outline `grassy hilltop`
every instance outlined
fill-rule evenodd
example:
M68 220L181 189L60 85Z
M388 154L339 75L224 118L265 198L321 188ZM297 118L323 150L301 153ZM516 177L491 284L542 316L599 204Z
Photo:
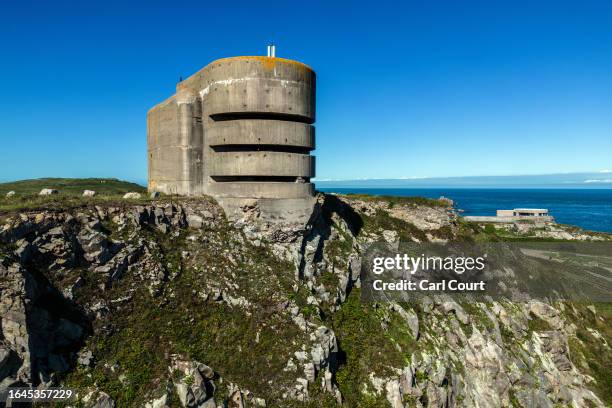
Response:
M5 183L0 183L0 212L6 211L47 208L51 205L55 208L69 208L89 202L106 201L117 199L127 192L133 192L146 193L146 188L138 184L111 178L42 178L38 179L23 180ZM38 196L39 192L45 188L58 190L59 194L52 196ZM91 198L82 196L84 190L95 190L98 196ZM6 193L14 190L15 196L6 198Z
M4 196L10 191L14 191L18 195L35 195L39 193L41 189L46 188L56 189L64 194L81 196L84 189L94 190L101 195L113 195L124 194L130 191L141 192L145 192L146 188L138 184L120 180L113 178L42 178L36 179L23 180L5 183L0 183L0 195Z

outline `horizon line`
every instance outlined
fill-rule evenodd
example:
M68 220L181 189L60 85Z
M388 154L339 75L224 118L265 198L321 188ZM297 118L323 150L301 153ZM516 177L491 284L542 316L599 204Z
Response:
M590 171L568 172L519 174L476 175L448 176L410 176L388 177L373 177L351 178L338 179L334 178L327 178L321 179L315 178L311 179L316 182L328 182L335 181L333 182L346 181L374 181L383 180L402 181L436 179L449 179L472 178L476 178L480 177L484 178L491 177L527 177L550 176L575 175L590 174L607 174L612 173L612 170L608 169L602 169L604 170ZM590 179L589 182L593 182Z

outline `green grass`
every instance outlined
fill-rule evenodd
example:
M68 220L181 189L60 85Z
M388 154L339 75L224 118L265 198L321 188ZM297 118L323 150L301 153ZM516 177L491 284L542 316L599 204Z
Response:
M590 312L585 305L574 304L579 311L573 322L577 325L576 336L569 339L570 356L572 360L581 371L592 376L596 381L589 385L593 390L603 401L606 406L612 406L612 360L612 354L610 350L610 344L612 337L612 303L596 303L597 317ZM593 335L587 328L595 329L607 340L608 346Z
M143 198L136 200L131 199L129 200L122 199L120 195L114 196L85 197L69 196L49 196L27 195L25 196L16 196L9 199L0 196L0 216L10 213L24 211L68 211L73 209L93 207L95 205L107 206L124 207L128 205L143 204L151 201L147 198Z
M549 323L531 313L530 312L528 323L528 328L529 332L541 332L553 330Z
M138 184L111 178L41 178L4 183L0 183L0 195L4 196L8 191L14 191L18 195L38 194L42 188L48 188L57 189L60 194L81 196L84 189L94 190L100 195L113 195L124 194L131 191L145 193L147 188Z
M369 376L372 372L378 377L386 377L393 374L389 367L401 367L407 363L407 357L411 352L412 340L407 332L399 329L389 332L383 329L379 314L383 312L373 304L360 302L360 290L356 289L351 292L346 301L330 322L337 337L342 357L340 363L340 368L336 375L336 379L345 401L346 406L355 407L383 407L388 406L384 396L367 395L362 392L364 385L369 383ZM399 342L403 347L402 353L394 345ZM394 321L399 324L404 322Z
M389 213L383 210L377 210L373 216L364 216L364 230L367 232L381 232L385 230L397 231L399 239L403 242L413 242L412 239L414 237L418 239L422 242L427 241L426 233L412 224L398 218L390 216Z
M122 195L128 192L138 192L146 195L146 188L137 184L115 179L106 179L94 178L80 179L58 178L44 178L40 179L25 180L0 184L0 214L8 212L21 211L51 210L64 211L74 208L83 207L99 204L108 204L113 203L119 205ZM58 190L59 194L48 196L39 196L38 194L44 187ZM97 197L82 197L82 192L87 189L96 191ZM13 190L16 194L11 197L6 197L6 193ZM135 203L135 199L129 202Z

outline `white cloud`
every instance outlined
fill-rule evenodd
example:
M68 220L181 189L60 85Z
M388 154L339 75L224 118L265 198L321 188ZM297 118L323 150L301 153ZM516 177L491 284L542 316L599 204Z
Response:
M584 183L612 183L612 179L588 179L590 180L585 180Z
M411 180L426 179L431 178L426 176L400 176L402 177L390 178L369 177L353 178L344 179L326 178L312 178L313 181L325 182L329 182L356 181L374 181L385 180L383 181L390 180Z

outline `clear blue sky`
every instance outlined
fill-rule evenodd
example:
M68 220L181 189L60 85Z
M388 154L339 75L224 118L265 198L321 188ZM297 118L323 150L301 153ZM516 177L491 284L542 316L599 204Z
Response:
M216 58L239 55L264 55L269 42L276 43L278 56L300 60L312 66L318 73L317 150L317 175L320 179L381 178L421 176L510 175L602 170L612 168L612 2L515 1L509 2L481 1L336 2L332 1L281 2L83 1L4 1L0 15L0 180L50 176L80 177L100 176L142 181L146 179L146 110L173 93L179 76L187 77Z

